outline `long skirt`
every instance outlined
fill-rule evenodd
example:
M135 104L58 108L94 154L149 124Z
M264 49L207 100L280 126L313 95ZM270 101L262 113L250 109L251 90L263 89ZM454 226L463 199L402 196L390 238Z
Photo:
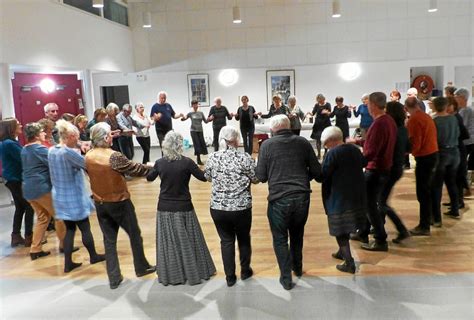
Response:
M341 213L327 215L328 221L329 231L330 235L335 236L339 236L346 235L357 230L365 227L366 219L366 209L361 209L357 210L351 210Z
M165 285L172 284L172 285L188 283L190 285L200 284L202 279L207 280L217 272L206 243L198 220L195 212L195 210L184 212L177 212L157 211L157 270L159 282Z
M191 135L196 156L199 155L207 155L208 153L207 147L205 141L203 134L203 132L191 131Z

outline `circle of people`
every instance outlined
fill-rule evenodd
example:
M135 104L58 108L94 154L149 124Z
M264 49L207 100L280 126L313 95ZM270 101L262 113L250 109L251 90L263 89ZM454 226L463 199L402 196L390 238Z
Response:
M310 116L315 117L311 137L316 140L316 153L308 140L299 136L302 120L306 116L296 104L296 97L290 97L285 107L277 95L267 115L256 112L246 95L235 114L228 111L218 97L207 118L198 108L198 101L191 101L192 112L185 115L175 113L164 92L158 93L158 101L151 109L150 117L145 116L143 103L136 104L136 115L132 118L130 104L121 109L115 104L96 110L89 124L85 115L74 116L66 114L58 121L59 106L52 102L45 106L45 119L22 126L14 117L0 120L0 151L3 165L2 172L15 203L11 247L22 245L29 247L32 261L51 254L43 249L49 224L54 220L60 252L64 254L64 273L70 272L82 264L73 260L75 230L79 228L92 265L105 260L110 288L115 290L123 280L117 252L117 234L121 227L130 238L135 271L138 278L156 271L161 284L197 284L212 277L216 270L193 206L189 189L190 176L212 183L210 212L221 241L221 250L227 286L236 284L235 243L237 239L240 258L240 279L245 280L253 276L251 265L252 184L267 182L269 191L267 212L282 287L288 291L294 287L292 272L297 278L303 275L303 247L304 229L308 216L312 180L322 183L322 197L330 234L336 238L338 249L332 257L343 261L335 267L342 272L356 273L356 265L351 253L349 239L361 241L361 248L370 251L388 251L388 243L384 225L386 215L395 225L399 235L391 241L397 245L410 236L429 236L431 227L442 227L441 202L443 181L447 187L450 199L450 209L445 215L459 220L463 201L463 190L470 188L467 180L468 156L473 160L474 139L474 113L467 105L469 90L462 88L445 87L446 97L436 97L429 102L433 117L424 112L424 103L416 98L416 89L410 89L403 106L399 91L391 91L389 103L383 91L364 95L358 108L344 105L342 97L337 97L334 110L320 93ZM142 236L126 181L130 176L161 180L156 223L156 267L149 263L144 253ZM402 176L406 157L411 152L416 161L416 193L419 204L419 224L409 231L388 201L393 187ZM197 163L183 155L183 137L172 129L172 118L191 119L191 132ZM257 164L251 157L255 118L270 118L271 137L260 145ZM208 154L201 124L213 121L215 152L209 155L203 171L197 164L203 165L200 155ZM103 236L105 254L97 254L88 216L95 210ZM163 156L148 166L150 147L149 127L154 124ZM347 119L351 112L362 117L358 134L350 139ZM133 133L144 151L142 163L133 162ZM225 122L233 117L240 122L240 132ZM23 131L26 143L22 147L17 139ZM89 176L91 195L85 184L85 172ZM238 151L242 135L245 152ZM336 126L331 126L330 118L336 116ZM20 236L23 217L25 237ZM33 213L38 216L33 232ZM321 164L321 146L326 150Z

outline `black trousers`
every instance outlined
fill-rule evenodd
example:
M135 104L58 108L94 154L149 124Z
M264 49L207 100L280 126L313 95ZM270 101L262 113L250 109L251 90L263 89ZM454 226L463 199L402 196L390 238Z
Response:
M119 139L119 144L121 151L127 158L127 159L132 160L134 156L134 151L133 140L131 136L120 136Z
M388 200L390 196L392 190L394 186L397 182L402 176L404 171L403 166L398 166L396 167L392 167L386 183L381 192L380 196L379 205L382 212L384 216L388 216L394 224L396 228L399 233L407 233L408 231L406 227L402 221L393 208L388 205Z
M65 266L68 267L72 265L72 256L76 227L79 227L82 237L82 242L87 249L90 257L91 262L97 258L97 253L95 249L95 245L92 233L91 232L89 218L85 218L85 219L77 221L64 220L66 228L66 234L64 240L64 248L65 262Z
M467 170L474 170L474 144L469 144L471 145L466 145L467 159ZM470 181L469 182L470 184Z
M119 139L119 137L115 137L117 138L113 138L113 140L112 144L111 149L118 152L122 152L120 148Z
M133 256L134 267L136 274L143 273L150 265L145 256L143 246L143 242L134 207L130 199L118 202L105 202L103 203L95 202L99 224L103 233L106 261L107 272L110 283L116 283L120 278L121 274L117 251L117 239L119 228L123 228L129 237Z
M213 127L213 143L214 151L218 151L219 149L219 135L222 128L223 127Z
M438 151L430 155L415 158L416 162L415 174L416 182L416 193L419 204L420 218L418 227L419 227L425 230L430 230L430 225L432 213L432 191L433 179L438 159Z
M253 138L255 130L255 128L254 127L250 128L244 128L240 127L242 136L244 148L245 152L251 155L252 155L253 149Z
M300 194L293 194L288 196L268 203L268 209L267 214L273 238L273 246L280 270L280 279L286 284L290 284L292 279L291 270L301 271L302 269L304 228L307 220L310 201L308 192ZM288 245L288 235L290 238L290 245Z
M250 232L252 220L252 208L240 211L228 211L216 210L211 208L210 211L218 233L221 240L221 252L226 276L234 276L236 267L235 262L235 241L237 238L240 260L241 272L248 272L250 268L251 256L251 241Z
M165 136L171 129L170 130L166 130L162 128L158 128L158 130L155 124L155 126L156 134L158 139L162 155L163 156L162 144Z
M13 225L12 234L21 234L21 229L23 217L24 217L25 227L25 236L30 236L33 232L34 211L33 209L26 199L24 199L22 189L22 182L16 181L8 181L5 185L10 191L12 195L14 202L15 206L15 210L13 220Z
M441 216L441 204L443 183L445 181L451 204L451 212L454 216L459 214L459 200L458 189L456 181L457 172L460 160L458 148L439 150L439 158L433 179L432 194L432 212L433 222L440 223L442 219Z
M301 129L291 129L291 130L294 134L299 136L300 134Z
M388 179L388 174L372 170L366 170L365 175L366 186L367 194L367 216L370 223L374 229L374 237L376 241L382 243L386 242L387 235L384 226L384 221L378 202L380 198L381 191L382 191ZM368 236L371 228L367 228L360 234L364 237Z
M148 137L136 137L137 141L141 147L143 151L143 157L142 164L145 164L149 162L150 160L150 149L151 143L149 135Z

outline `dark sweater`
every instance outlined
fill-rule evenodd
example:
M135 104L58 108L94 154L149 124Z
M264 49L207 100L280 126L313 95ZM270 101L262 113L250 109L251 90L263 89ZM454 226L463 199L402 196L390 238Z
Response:
M190 158L183 157L179 160L170 161L165 158L161 158L156 161L154 166L147 176L147 181L153 181L159 176L161 180L158 207L158 211L180 212L193 210L193 206L189 189L190 176L192 175L199 180L206 181L204 174Z
M397 129L397 138L396 143L394 148L393 159L393 165L392 163L393 168L398 168L403 167L403 166L405 162L405 155L410 152L410 145L408 136L408 132L407 128L403 125L404 126L399 126Z
M232 118L228 110L225 106L221 105L218 109L216 106L212 106L211 108L208 116L214 116L213 124L213 128L221 128L225 126L226 124L226 119L231 120Z
M10 139L6 139L0 142L0 153L2 164L2 176L7 182L11 181L22 182L22 166L21 155L22 147L18 141Z
M311 193L310 182L313 179L320 180L321 176L321 167L317 159L311 144L304 138L293 134L291 130L285 129L277 132L275 136L263 142L260 149L256 173L258 179L262 182L268 182L269 192L268 201L274 201L296 193Z
M281 107L277 109L273 104L270 107L269 113L266 115L262 115L261 118L267 119L272 117L276 115L288 115L289 113L288 107L284 105L281 105Z

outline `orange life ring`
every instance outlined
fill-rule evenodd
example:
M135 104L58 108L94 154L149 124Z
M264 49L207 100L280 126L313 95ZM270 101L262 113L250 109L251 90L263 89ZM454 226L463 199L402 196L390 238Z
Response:
M432 91L434 87L434 83L431 77L427 75L420 75L415 78L412 84L412 87L416 88L420 94L426 95L431 94Z

